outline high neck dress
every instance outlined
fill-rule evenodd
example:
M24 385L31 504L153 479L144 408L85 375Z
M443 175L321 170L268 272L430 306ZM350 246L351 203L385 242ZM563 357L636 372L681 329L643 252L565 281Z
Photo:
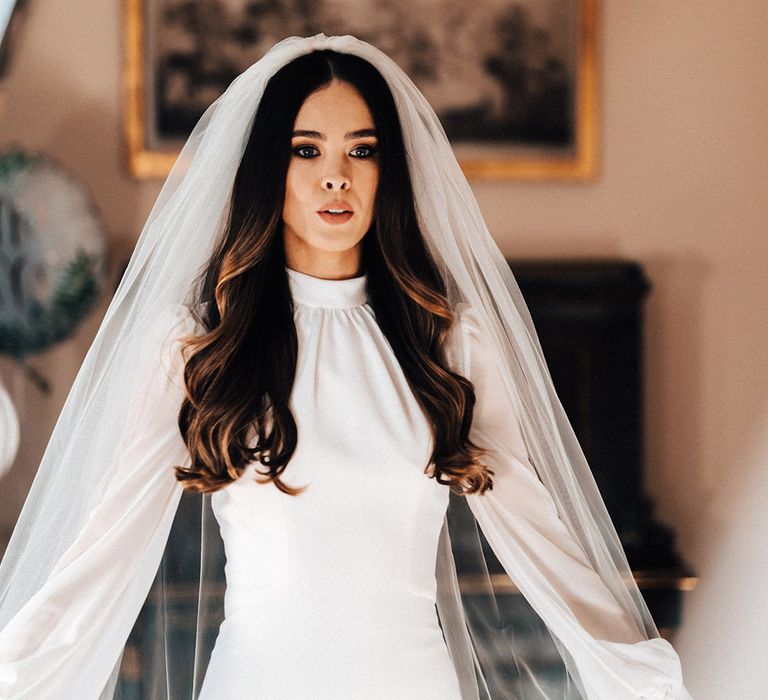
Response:
M287 268L298 338L298 361L290 405L298 427L297 448L283 476L288 485L308 487L298 497L285 494L270 484L258 484L255 462L236 482L212 494L211 505L219 523L226 554L225 614L199 698L303 698L460 699L458 682L437 617L435 566L438 539L448 504L449 488L424 474L433 446L428 424L367 301L366 276L337 280L321 279Z

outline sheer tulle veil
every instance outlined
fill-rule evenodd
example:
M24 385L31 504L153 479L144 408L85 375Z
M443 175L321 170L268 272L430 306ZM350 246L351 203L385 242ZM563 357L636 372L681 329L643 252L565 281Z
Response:
M662 641L636 584L590 470L554 390L530 316L508 265L490 234L438 118L424 97L398 65L375 47L350 35L284 38L234 80L202 116L186 142L151 211L123 277L66 400L0 568L0 630L40 588L92 512L106 488L105 467L113 461L128 428L125 421L133 389L168 335L171 316L160 311L193 302L191 282L210 256L223 223L234 178L265 84L280 67L308 51L328 49L355 54L372 63L385 78L394 96L404 136L419 224L445 281L453 308L472 307L504 383L502 388L512 405L519 406L520 427L535 472L550 494L558 514L633 625L633 640L604 640L604 644L651 641L660 650ZM506 623L487 547L481 541L476 517L484 512L483 496L452 498L440 541L436 570L440 622L466 698L588 698L591 651L577 662L567 620L556 634L533 636L523 645ZM139 616L130 647L122 656L139 654L145 683L144 698L195 698L202 680L221 616L223 550L209 497L185 493L159 566L126 583L118 615ZM515 582L535 610L548 622L560 614L560 601L520 559ZM549 646L562 661L564 684L554 685L535 665L536 647ZM105 672L104 698L117 697L119 658ZM472 592L456 576L457 558L471 565ZM453 334L451 355L462 369L462 336ZM493 659L503 658L514 672L502 682ZM495 517L506 505L497 497ZM550 688L566 686L568 695Z

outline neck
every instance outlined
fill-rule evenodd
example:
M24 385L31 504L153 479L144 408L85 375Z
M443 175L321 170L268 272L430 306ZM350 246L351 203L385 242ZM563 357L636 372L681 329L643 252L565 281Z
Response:
M290 240L284 239L286 267L316 277L326 279L346 279L360 276L362 272L361 244L359 243L352 248L341 251L328 251L320 250L308 246L301 241Z

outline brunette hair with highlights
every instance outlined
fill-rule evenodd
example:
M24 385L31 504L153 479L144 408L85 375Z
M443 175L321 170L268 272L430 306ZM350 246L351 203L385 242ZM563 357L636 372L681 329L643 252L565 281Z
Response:
M257 459L268 470L260 472L285 494L298 495L304 488L291 488L281 478L297 446L297 426L288 403L296 371L298 345L282 237L282 215L294 120L306 97L336 78L357 88L372 114L379 141L379 178L372 224L362 240L362 266L367 274L369 301L377 322L389 342L409 384L431 426L434 448L424 472L458 494L481 493L492 487L492 471L479 460L485 451L469 439L475 396L471 381L448 368L443 347L456 316L448 304L445 284L426 245L417 221L405 148L395 102L386 81L374 66L358 56L320 49L299 57L278 70L266 84L234 182L226 224L209 260L196 279L196 303L204 333L183 340L185 396L177 421L192 460L190 467L175 466L176 477L186 489L211 493L238 479L248 464Z

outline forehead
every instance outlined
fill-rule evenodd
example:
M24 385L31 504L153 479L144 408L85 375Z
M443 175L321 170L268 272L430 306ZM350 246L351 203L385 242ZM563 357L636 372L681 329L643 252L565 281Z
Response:
M295 125L297 129L313 129L326 133L345 132L351 129L371 128L374 126L373 119L367 104L355 86L344 81L334 80L329 84L308 95L297 114Z

